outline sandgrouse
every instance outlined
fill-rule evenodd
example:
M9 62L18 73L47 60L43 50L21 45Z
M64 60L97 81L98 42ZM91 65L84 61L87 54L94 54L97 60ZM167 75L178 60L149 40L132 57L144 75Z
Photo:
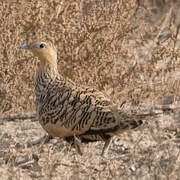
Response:
M39 121L42 126L48 133L54 137L63 137L68 141L77 137L83 142L106 141L102 151L102 155L106 155L111 141L112 136L121 134L124 131L135 128L142 124L144 119L147 119L143 116L133 115L129 115L117 109L117 105L112 103L112 101L105 95L101 92L95 89L83 86L78 85L73 82L69 79L64 77L58 72L57 63L57 54L56 50L52 44L45 42L37 41L26 45L22 45L21 48L27 49L31 51L40 61L36 76L35 85L35 89L37 113Z

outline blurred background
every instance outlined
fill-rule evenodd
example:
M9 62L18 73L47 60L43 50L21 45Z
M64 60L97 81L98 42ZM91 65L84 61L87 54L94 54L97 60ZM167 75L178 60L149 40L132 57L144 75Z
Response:
M180 14L180 3L175 1L161 0L149 0L145 1L137 0L105 0L101 1L89 0L84 1L64 0L51 0L45 3L43 0L36 1L32 0L8 0L4 1L0 1L0 24L1 39L0 48L0 112L4 114L30 112L35 110L34 103L33 83L38 62L32 55L19 49L19 45L30 42L36 39L49 40L54 43L58 51L58 58L59 70L61 74L72 79L76 82L94 87L110 95L115 102L120 103L125 100L131 106L137 107L140 103L158 104L162 104L167 98L171 97L171 101L179 101L179 50L180 42L178 38L178 31L180 22L179 18Z

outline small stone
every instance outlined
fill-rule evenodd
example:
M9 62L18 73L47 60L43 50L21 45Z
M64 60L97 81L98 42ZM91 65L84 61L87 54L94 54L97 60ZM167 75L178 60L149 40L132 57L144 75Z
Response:
M15 164L15 166L17 166L23 163L25 163L29 160L28 156L23 156L25 157L20 157L16 159Z
M136 171L136 168L133 166L129 169L134 172Z

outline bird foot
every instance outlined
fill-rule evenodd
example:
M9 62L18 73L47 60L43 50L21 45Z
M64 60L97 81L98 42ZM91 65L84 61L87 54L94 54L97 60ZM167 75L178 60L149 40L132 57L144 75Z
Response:
M42 137L41 137L38 139L29 143L29 145L32 145L33 146L41 144L42 145L47 143L52 139L54 138L50 135L48 134L46 134Z

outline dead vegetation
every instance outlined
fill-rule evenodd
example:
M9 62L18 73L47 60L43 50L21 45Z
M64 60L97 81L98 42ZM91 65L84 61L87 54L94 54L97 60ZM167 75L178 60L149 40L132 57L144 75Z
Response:
M101 1L89 0L76 1L72 0L67 1L63 0L37 1L17 1L0 1L0 9L1 23L0 30L1 34L0 55L1 60L0 67L0 109L1 117L7 117L13 114L18 114L22 115L28 112L30 116L35 111L33 86L35 71L38 61L29 55L24 54L18 49L20 45L38 38L53 41L57 48L58 54L59 72L79 83L95 87L111 96L113 100L120 104L125 101L124 109L134 111L145 111L152 107L167 107L164 109L160 108L163 114L136 131L131 131L114 140L107 159L99 156L102 143L91 143L87 145L83 145L84 155L80 156L62 140L55 139L44 145L33 146L31 142L44 135L44 132L36 121L26 120L18 116L16 120L4 119L0 121L0 175L4 179L100 179L178 179L180 175L180 163L179 148L180 128L179 114L180 80L179 70L180 66L179 53L180 42L178 35L179 24L178 19L178 1L158 0L147 1L135 0L124 1L120 0L105 0Z

